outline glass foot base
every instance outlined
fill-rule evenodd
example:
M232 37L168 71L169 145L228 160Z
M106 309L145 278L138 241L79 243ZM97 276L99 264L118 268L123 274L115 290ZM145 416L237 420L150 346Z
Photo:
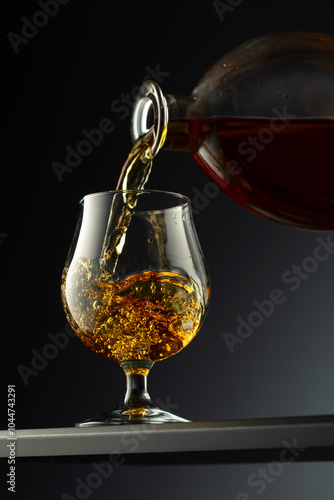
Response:
M83 427L102 426L111 425L134 424L156 424L172 422L190 422L190 421L182 418L156 407L152 406L144 408L132 408L126 404L122 404L113 410L75 424L75 427Z

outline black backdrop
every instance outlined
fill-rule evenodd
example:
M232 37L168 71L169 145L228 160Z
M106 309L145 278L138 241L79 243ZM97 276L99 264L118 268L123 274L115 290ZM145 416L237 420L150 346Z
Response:
M241 43L261 34L294 30L333 33L331 2L241 0L153 3L97 1L7 1L2 3L2 134L0 247L1 269L1 342L1 429L7 429L7 384L16 384L16 428L65 427L116 405L124 394L124 376L117 364L91 353L78 339L69 336L59 294L61 272L76 222L79 200L84 194L114 188L123 163L131 145L130 136L131 93L149 72L157 77L165 93L188 95L202 75L221 55ZM154 366L148 382L152 397L186 418L194 420L333 414L334 348L333 270L334 258L331 253L293 289L281 277L313 255L320 236L325 241L332 235L301 231L278 225L252 215L222 194L212 196L194 219L212 277L212 299L209 314L198 336L182 353ZM135 467L123 465L86 497L94 499L120 498L179 499L186 497L235 500L242 491L250 498L321 500L334 499L334 466L330 463L288 465L263 488L248 485L250 474L258 474L259 465ZM64 492L75 498L76 478L86 479L93 465L17 463L16 498L61 499ZM158 155L148 187L182 192L193 199L209 182L189 154L163 151ZM224 332L235 334L239 318L246 320L255 308L254 301L267 300L274 289L282 290L286 298L231 354L223 337ZM66 153L85 138L82 131L94 129L107 117L114 128L70 171L57 178L52 162L65 163ZM9 465L1 464L1 486L6 497L5 477Z

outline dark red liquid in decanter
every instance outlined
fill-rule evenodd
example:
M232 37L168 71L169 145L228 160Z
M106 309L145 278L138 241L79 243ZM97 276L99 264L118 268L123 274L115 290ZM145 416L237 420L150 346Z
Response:
M189 131L193 139L193 156L207 175L225 192L237 202L256 213L277 221L305 228L324 229L334 229L334 160L333 156L334 140L334 119L296 119L279 113L271 118L212 118L204 120L189 120Z

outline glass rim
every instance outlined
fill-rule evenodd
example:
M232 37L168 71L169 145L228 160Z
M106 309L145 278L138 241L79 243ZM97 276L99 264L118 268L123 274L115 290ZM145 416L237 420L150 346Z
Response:
M189 197L185 195L176 192L160 190L147 189L139 190L132 189L128 190L110 190L92 193L83 196L79 203L83 206L85 199L90 199L94 197L103 196L109 194L109 195L121 193L130 193L151 194L155 194L166 195L183 200L184 200L184 205L191 205L191 201Z

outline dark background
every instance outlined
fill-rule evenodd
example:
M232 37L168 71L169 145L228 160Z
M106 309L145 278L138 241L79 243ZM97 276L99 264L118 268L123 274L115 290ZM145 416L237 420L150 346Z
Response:
M124 376L117 364L91 353L78 339L70 337L68 345L24 381L17 368L20 364L31 370L33 354L42 353L52 334L65 331L66 324L59 293L61 273L77 219L79 198L88 193L114 188L130 146L130 107L126 118L111 110L111 103L141 83L149 67L166 73L160 83L165 93L188 95L205 71L226 52L242 42L262 34L294 30L334 33L330 1L239 1L220 19L212 1L126 2L69 0L50 21L15 52L6 35L10 32L21 35L23 15L30 20L41 8L37 1L5 1L1 4L2 50L2 134L0 246L1 272L1 429L7 429L7 384L16 384L16 428L66 427L116 405L124 394ZM149 377L150 396L171 407L173 412L192 420L204 420L333 414L334 353L334 327L333 288L334 255L325 260L294 292L282 281L282 274L313 254L318 236L327 237L324 233L306 232L271 223L248 212L220 192L195 218L198 234L212 277L212 299L209 314L198 336L183 352L162 363L156 364ZM135 467L122 465L89 497L95 500L112 498L181 499L186 497L234 500L242 490L252 498L311 500L333 500L334 496L334 465L330 463L302 463L285 466L283 473L260 494L247 485L247 479L260 465ZM76 477L84 480L92 470L92 465L17 463L17 499L61 499L63 492L75 496ZM147 188L173 190L187 195L192 199L209 181L188 153L160 151ZM231 355L223 339L223 332L236 333L237 317L247 318L254 309L253 301L267 299L275 288L283 290L287 298ZM74 147L83 139L82 130L96 128L103 118L110 118L116 128L59 183L51 165L54 160L65 164L66 146ZM6 498L5 476L8 464L1 464L1 484Z

